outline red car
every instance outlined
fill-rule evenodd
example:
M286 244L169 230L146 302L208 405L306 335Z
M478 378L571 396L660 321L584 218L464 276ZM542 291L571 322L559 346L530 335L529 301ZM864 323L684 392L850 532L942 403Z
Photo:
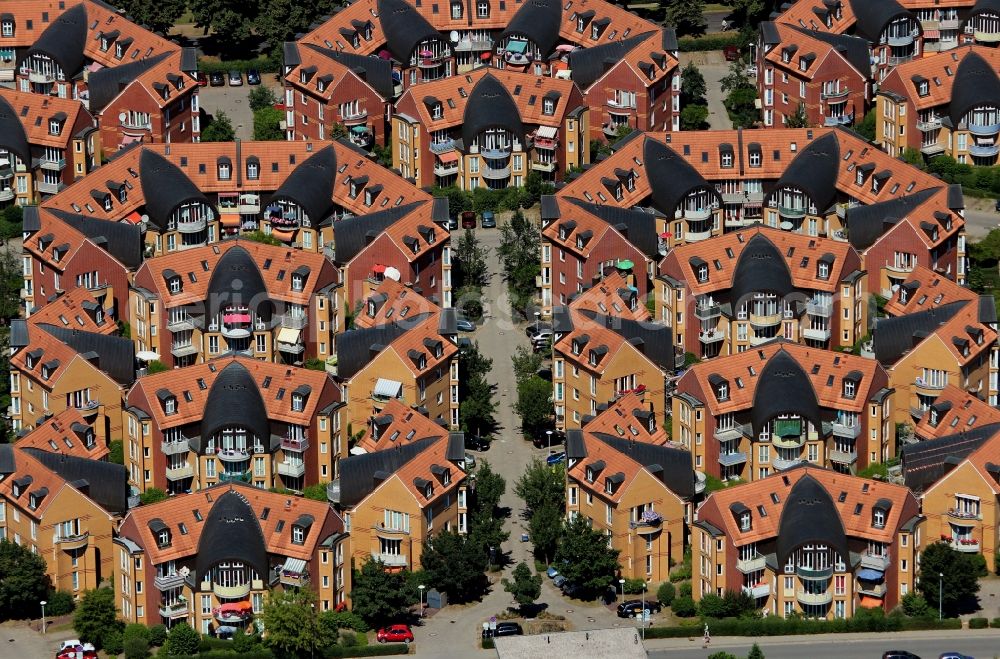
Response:
M383 643L389 642L400 643L398 642L408 643L412 642L414 638L409 626L401 624L397 624L384 628L378 630L377 635L378 642Z
M57 655L57 659L98 659L98 655L91 645L90 649L84 650L82 648L79 650L71 648L64 649Z
M199 72L197 75L197 82L198 86L204 86L208 85L208 79L207 75L203 72Z

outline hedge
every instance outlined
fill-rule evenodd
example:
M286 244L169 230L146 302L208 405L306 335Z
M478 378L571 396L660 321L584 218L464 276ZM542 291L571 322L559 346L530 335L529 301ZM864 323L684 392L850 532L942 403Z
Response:
M377 656L404 655L409 653L410 645L403 643L395 643L393 644L378 644L374 645L346 647L342 646L334 646L323 650L325 657L332 658L366 657Z
M945 620L910 618L889 615L885 617L864 617L826 621L797 618L784 619L772 616L763 618L747 619L730 618L701 621L692 624L673 627L652 627L646 630L646 638L677 638L701 636L706 621L712 634L720 636L767 636L862 632L961 629L961 619L951 618Z
M999 617L992 619L990 622L990 627L992 628L996 628L1000 629L1000 617Z
M989 622L987 618L981 617L977 617L969 619L969 629L986 629Z
M484 638L481 642L481 647L484 649L495 649L495 644L493 638Z
M245 652L238 655L234 650L212 650L195 655L190 655L191 659L233 659L238 656L241 659L275 659L274 653L268 649L262 649L249 652Z
M737 31L729 33L695 38L680 38L678 42L680 52L692 52L721 50L728 46L741 46L740 33Z
M244 73L253 68L262 74L267 73L279 73L281 69L281 64L279 60L266 57L257 57L259 58L247 60L232 60L226 61L199 59L198 64L198 71L207 74L219 72L225 73L232 70L236 70Z

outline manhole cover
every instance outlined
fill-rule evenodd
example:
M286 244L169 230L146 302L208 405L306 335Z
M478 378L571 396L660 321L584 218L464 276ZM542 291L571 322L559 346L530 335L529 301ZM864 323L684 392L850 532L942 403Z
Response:
M436 637L438 635L435 631L435 633L431 633L427 635L430 637Z
M568 609L567 608L566 613L570 614L574 613L574 610L570 609Z

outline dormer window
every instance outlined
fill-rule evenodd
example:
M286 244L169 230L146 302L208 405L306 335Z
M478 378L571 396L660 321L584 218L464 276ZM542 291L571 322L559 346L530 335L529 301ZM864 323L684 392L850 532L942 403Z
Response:
M929 81L923 79L918 85L918 95L922 97L929 95Z
M864 171L860 169L856 170L856 183L859 185L863 185L864 181Z
M555 102L552 98L547 98L543 100L543 114L548 115L553 115L555 111Z
M260 169L259 163L255 162L251 162L247 164L247 170L246 174L248 179L253 180L259 179L259 175Z
M929 416L929 423L932 427L936 427L939 423L939 415L937 409L931 408Z
M588 482L593 483L595 478L595 473L592 467L588 466L586 469L585 477Z
M297 394L293 393L291 401L292 411L298 412L302 412L304 409L305 398L301 394Z
M846 398L854 398L856 394L856 383L852 380L845 379L843 383L843 396Z
M463 4L460 2L451 2L451 18L457 20L462 18L463 12Z
M156 540L158 548L162 548L169 547L171 543L171 535L168 529L162 529L157 533Z
M819 279L828 279L830 274L830 268L828 263L822 261L818 263L817 275Z
M105 195L103 202L103 207L106 212L111 212L113 208L113 203L110 195Z
M220 180L230 180L231 176L231 166L229 162L219 162L217 166L218 178Z
M488 0L479 0L477 3L477 18L488 18L490 14L490 6Z
M732 151L723 151L720 156L721 168L734 168L734 157Z
M61 122L55 119L50 119L49 126L49 134L54 136L58 136L61 131Z
M443 107L441 103L437 103L433 105L431 112L433 119L441 119L443 116Z
M127 200L127 188L125 185L121 185L118 190L118 198L120 202L125 203Z
M717 391L717 397L719 401L723 401L728 400L729 395L728 390L728 383L723 383L718 384Z
M0 24L0 36L5 37L13 37L15 33L15 24L13 19L4 19Z
M292 290L297 292L301 292L304 287L304 279L301 275L293 274L291 282L292 284Z
M752 522L752 517L750 511L745 511L740 514L739 520L740 530L745 532L751 530Z
M884 528L886 523L886 514L884 510L877 508L873 510L873 519L872 523L874 527L879 528Z
M303 545L305 541L305 537L306 533L304 527L297 525L292 525L292 540L293 544Z
M697 270L697 281L703 283L708 281L709 273L709 269L707 264L699 266Z
M425 498L429 499L433 497L434 490L432 482L428 482L424 489Z
M182 281L180 277L174 277L169 280L169 287L170 293L175 294L179 294L182 290Z
M164 400L164 410L166 415L171 415L177 413L177 401L176 397L171 396Z

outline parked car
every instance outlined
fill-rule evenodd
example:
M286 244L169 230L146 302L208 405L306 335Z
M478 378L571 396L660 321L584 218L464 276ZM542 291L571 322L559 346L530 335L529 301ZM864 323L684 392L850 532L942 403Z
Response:
M996 202L995 206L995 210L998 212L1000 212L1000 200L999 198Z
M532 348L534 353L547 353L551 351L552 344L551 341L551 336L546 338L542 338L537 341L532 342Z
M466 450L484 451L488 450L491 444L490 440L476 435L469 434L465 434L465 446Z
M562 586L566 583L567 579L564 575L557 575L553 580L553 585L558 588L562 588Z
M496 228L496 222L494 212L487 210L482 213L482 219L481 224L482 228Z
M533 445L537 448L548 448L550 445L550 441L549 436L545 433L541 433L532 439ZM551 440L551 446L557 446L565 442L565 432L556 430L552 431Z
M476 465L476 461L475 456L470 453L465 453L464 463L464 467L466 471L470 471L475 469Z
M476 325L472 321L463 318L459 318L456 322L456 326L459 331L472 332L476 330Z
M553 330L550 328L542 328L528 335L529 339L534 343L544 340L550 339L553 335Z
M223 73L219 72L214 72L209 75L209 83L211 87L225 86L225 77Z
M230 86L243 86L243 80L242 73L235 70L233 70L228 72L228 82Z
M566 458L566 452L560 452L548 456L545 462L549 465L555 465L564 462Z
M528 325L525 329L526 336L530 338L534 335L539 333L544 330L552 331L552 327L550 323L540 321Z
M487 628L483 629L482 636L484 638L491 638L507 636L523 635L523 630L520 624L515 622L497 622L495 630Z
M259 71L254 69L250 69L247 73L247 81L248 85L257 85L261 84L261 77Z
M56 659L98 659L98 654L91 644L87 644L90 649L73 648L69 648L60 652L56 655Z
M546 574L550 579L554 579L555 577L559 576L559 572L553 565L547 568Z
M411 643L414 639L412 632L409 626L402 624L396 624L377 630L377 639L379 643L384 643L388 642L397 643L401 642L406 643Z
M197 82L198 86L206 86L208 83L208 79L207 75L203 72L197 72Z
M956 652L943 652L939 657L939 659L974 659L973 657Z
M891 650L884 653L883 652L882 659L920 659L919 655L903 650Z
M461 227L464 229L476 229L476 216L475 212L471 211L463 211L461 214Z
M627 618L641 616L644 609L648 609L652 612L658 612L662 609L660 603L656 600L648 600L644 603L640 600L630 600L624 602L618 606L617 613L618 617L623 618Z
M564 596L571 598L575 598L582 594L583 594L583 588L577 584L567 581L560 586L560 588Z

